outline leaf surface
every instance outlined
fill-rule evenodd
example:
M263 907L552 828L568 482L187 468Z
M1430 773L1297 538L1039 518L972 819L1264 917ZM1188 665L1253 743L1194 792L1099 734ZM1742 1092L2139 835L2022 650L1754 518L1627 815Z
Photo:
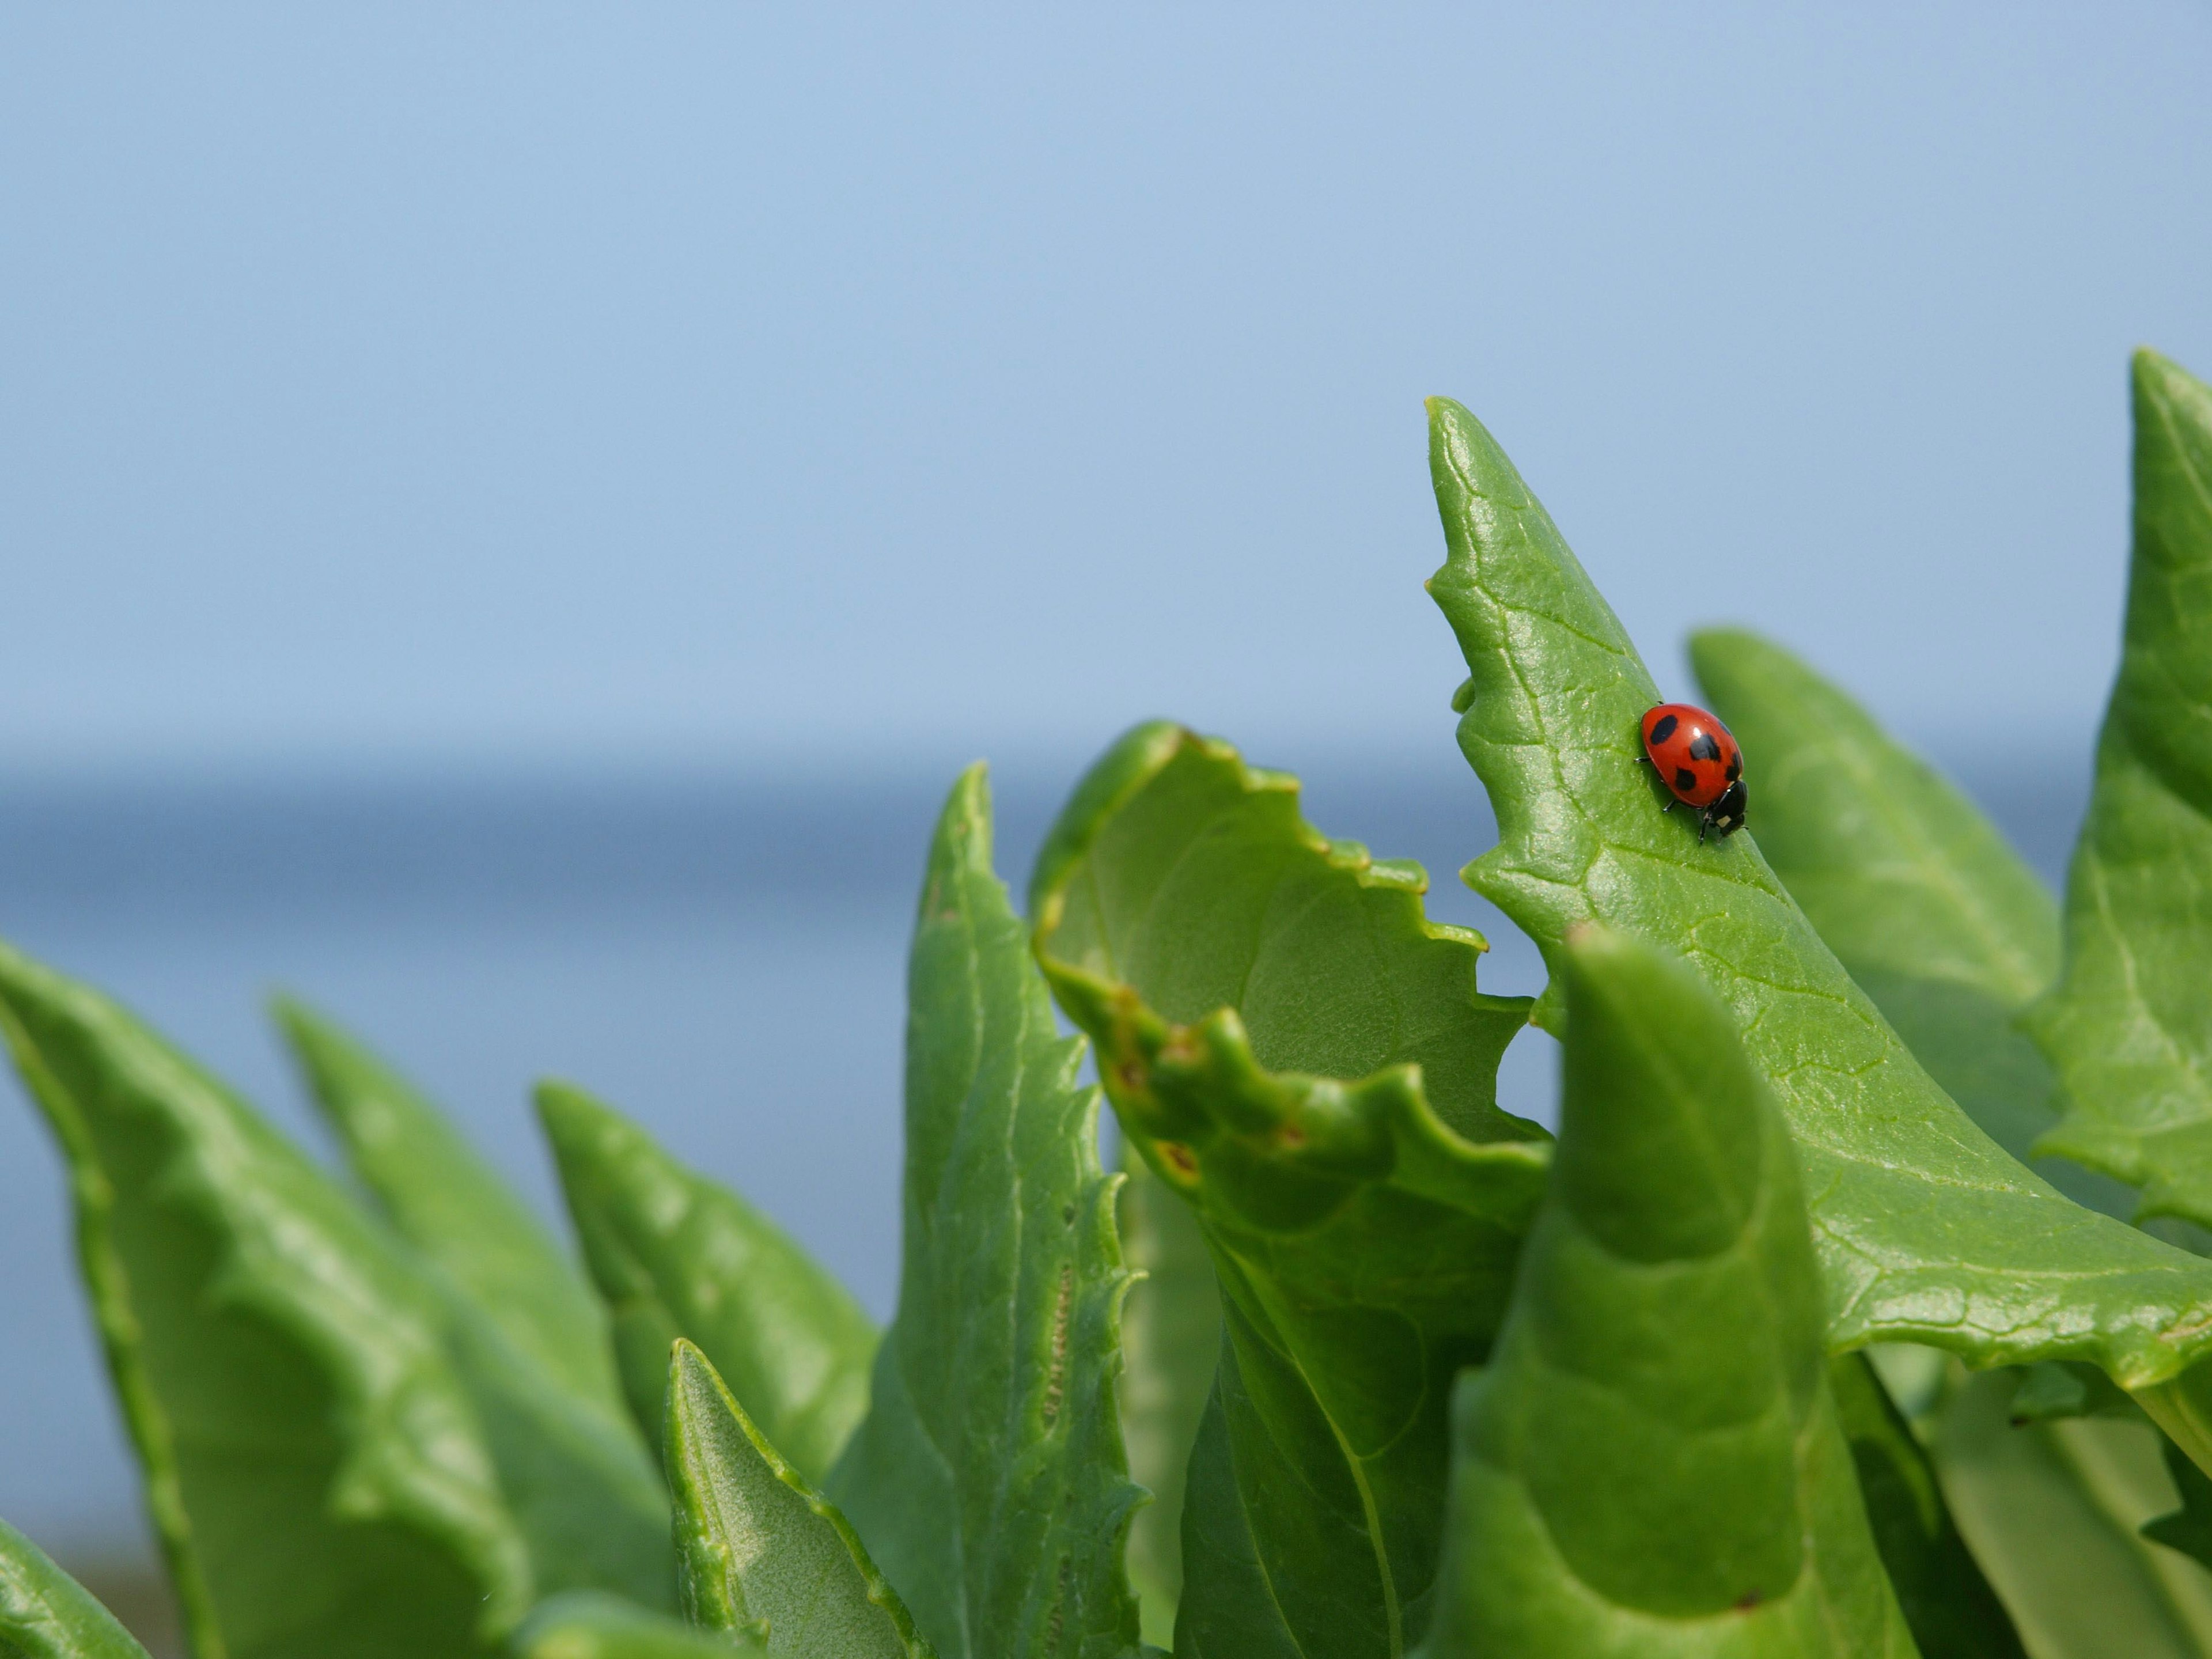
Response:
M952 789L931 846L908 969L903 1238L899 1311L875 1361L869 1413L833 1473L829 1489L938 1651L951 1659L1113 1654L1134 1649L1139 1626L1121 1559L1127 1528L1141 1494L1127 1480L1115 1397L1120 1306L1127 1279L1113 1218L1116 1188L1097 1160L1097 1091L1077 1085L1082 1042L1060 1037L1023 926L992 869L988 787L977 767Z
M1964 793L1889 735L1859 704L1786 651L1743 629L1708 629L1692 636L1690 659L1709 702L1742 744L1757 786L1758 847L1822 939L1938 1085L1998 1144L2075 1200L2127 1218L2136 1195L2118 1183L2061 1158L2036 1157L2036 1141L2058 1122L2061 1107L2056 1073L2016 1021L2021 1010L2049 987L2058 969L2059 911L2043 884Z
M2212 1568L2212 1480L2169 1437L2160 1442L2168 1473L2179 1495L2181 1508L2144 1522L2140 1530L2145 1538L2190 1557L2202 1565Z
M635 1426L624 1419L617 1425L550 1377L432 1267L428 1277L447 1307L446 1339L454 1369L472 1400L510 1511L529 1548L537 1586L543 1590L605 1589L650 1607L674 1611L676 1588L666 1494L657 1470L640 1460Z
M1458 404L1431 402L1432 464L1449 553L1431 586L1470 667L1459 741L1492 796L1501 844L1468 866L1466 878L1534 939L1554 969L1568 928L1593 920L1678 949L1733 1012L1753 1062L1773 1088L1801 1155L1835 1349L1887 1339L1927 1342L1981 1364L2053 1358L2090 1358L2131 1388L2169 1378L2212 1344L2212 1266L2069 1200L1990 1141L1928 1075L1819 937L1759 854L1758 774L1747 767L1752 831L1703 845L1680 814L1662 814L1663 787L1640 763L1638 722L1656 690L1613 615L1491 436ZM1547 991L1537 1018L1556 1023L1556 1004Z
M435 1264L514 1346L562 1385L626 1428L629 1421L611 1359L604 1310L581 1274L512 1188L491 1169L449 1118L355 1037L323 1016L290 998L277 1000L275 1016L317 1106L338 1136L353 1172L402 1236Z
M1099 1045L1101 1074L1128 1139L1198 1216L1221 1283L1227 1339L1184 1500L1185 1595L1176 1639L1179 1654L1399 1655L1419 1633L1435 1567L1447 1453L1446 1400L1456 1370L1481 1359L1502 1316L1521 1237L1542 1186L1547 1155L1542 1131L1497 1109L1494 1073L1504 1045L1526 1022L1527 1000L1486 997L1474 988L1480 938L1425 921L1419 867L1376 863L1357 845L1326 841L1300 819L1292 781L1243 767L1232 749L1169 725L1129 732L1085 776L1047 842L1031 893L1040 958L1061 1006Z
M693 1624L722 1632L760 1625L768 1653L800 1659L902 1659L929 1654L904 1606L875 1568L850 1526L767 1442L696 1346L679 1340L673 1349L668 1383L666 1468L675 1501L684 1604Z
M1133 1523L1128 1550L1130 1576L1139 1596L1144 1640L1162 1648L1170 1645L1182 1584L1182 1518L1187 1470L1212 1386L1220 1338L1220 1299L1204 1238L1192 1209L1150 1170L1133 1146L1125 1146L1120 1224L1127 1264L1146 1275L1131 1286L1121 1326L1127 1371L1121 1391L1121 1424L1132 1476L1154 1495Z
M656 1465L619 1395L604 1316L589 1288L521 1202L443 1115L356 1041L296 1004L279 1004L279 1019L321 1109L337 1131L356 1172L400 1234L415 1247L426 1277L447 1304L447 1346L477 1409L510 1510L528 1541L539 1590L599 1588L673 1611L674 1566L667 1531L667 1502Z
M2012 1620L1966 1545L1949 1510L1934 1464L1863 1353L1839 1355L1829 1363L1829 1382L1881 1559L1923 1659L2021 1659L2024 1650Z
M610 1309L620 1370L635 1417L657 1444L662 1441L670 1346L679 1336L697 1345L726 1378L751 1418L807 1480L821 1481L866 1410L869 1367L878 1340L873 1325L844 1287L793 1240L738 1194L680 1164L635 1124L575 1087L548 1082L538 1090L538 1106L589 1267Z
M604 1591L580 1590L563 1593L540 1604L517 1631L509 1649L515 1659L726 1659L729 1655L764 1651L750 1632L703 1632Z
M1128 732L1081 779L1039 855L1030 902L1056 994L1106 995L1124 986L1162 1021L1185 1025L1223 1008L1234 1008L1260 1066L1352 1081L1395 1065L1419 1065L1430 1109L1456 1135L1471 1142L1545 1139L1541 1130L1495 1104L1496 1060L1528 1018L1527 999L1486 996L1475 988L1475 964L1488 945L1472 930L1428 922L1420 902L1428 878L1416 863L1373 860L1358 842L1329 841L1301 818L1296 779L1245 766L1230 745L1162 721Z
M1870 1534L1826 1376L1818 1275L1790 1143L1723 1008L1692 972L1639 942L1590 927L1563 952L1565 1024L1562 1125L1553 1178L1521 1261L1518 1286L1491 1364L1457 1389L1450 1524L1428 1659L1510 1654L1516 1659L1903 1659L1917 1651Z
M2212 963L2212 389L2147 350L2134 360L2134 543L2120 668L2100 739L2090 808L2069 875L2063 977L2034 1015L2033 1030L2065 1084L2069 1114L2044 1144L2142 1189L2145 1215L2175 1215L2212 1226L2212 999L2204 993Z
M84 1587L58 1566L34 1543L5 1522L0 1521L0 1655L8 1659L147 1659L144 1649Z
M347 1656L472 1654L518 1620L531 1599L532 1571L526 1545L508 1513L471 1401L442 1346L443 1306L384 1233L324 1175L240 1101L110 1001L0 946L0 1030L70 1165L81 1261L190 1640L199 1659L341 1659Z
M2157 1433L2143 1422L2093 1417L2014 1426L2010 1407L2014 1376L2001 1370L1970 1377L1939 1418L1936 1451L1948 1498L1963 1534L2006 1604L2034 1659L2200 1659L2212 1653L2212 1580L2193 1561L2137 1535L2140 1527L2173 1507L2173 1487L2161 1465Z

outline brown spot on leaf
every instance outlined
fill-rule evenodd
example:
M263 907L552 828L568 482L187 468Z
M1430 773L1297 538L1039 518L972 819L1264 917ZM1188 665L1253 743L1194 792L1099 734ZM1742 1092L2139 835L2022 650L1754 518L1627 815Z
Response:
M1065 1611L1070 1586L1072 1559L1064 1555L1059 1563L1055 1599L1047 1623L1045 1650L1048 1655L1058 1653L1065 1620Z
M1200 1173L1197 1158L1186 1145L1170 1141L1156 1142L1156 1149L1164 1162L1179 1173L1188 1177L1195 1178Z
M1055 1423L1064 1396L1073 1278L1073 1267L1063 1262L1060 1273L1052 1324L1050 1359L1044 1394L1043 1419L1048 1430Z

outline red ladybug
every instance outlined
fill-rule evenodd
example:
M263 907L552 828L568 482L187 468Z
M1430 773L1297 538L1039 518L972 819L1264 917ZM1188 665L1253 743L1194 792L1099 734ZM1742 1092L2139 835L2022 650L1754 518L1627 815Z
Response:
M1700 842L1709 829L1725 837L1744 824L1747 803L1741 746L1726 727L1710 713L1682 702L1657 704L1643 717L1641 731L1647 759L1674 798L1665 810L1677 802L1700 810Z

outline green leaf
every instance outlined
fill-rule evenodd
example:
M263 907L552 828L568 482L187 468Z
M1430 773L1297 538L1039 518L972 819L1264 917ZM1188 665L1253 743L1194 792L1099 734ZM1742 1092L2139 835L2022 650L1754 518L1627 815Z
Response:
M1185 1585L1174 1632L1177 1659L1231 1656L1237 1659L1296 1659L1304 1638L1340 1638L1348 1627L1369 1647L1380 1619L1380 1587L1369 1574L1330 1575L1320 1595L1304 1595L1297 1571L1324 1560L1324 1534L1334 1529L1338 1546L1357 1559L1376 1553L1364 1529L1343 1522L1341 1499L1326 1514L1300 1504L1296 1458L1327 1437L1328 1426L1307 1393L1291 1388L1255 1403L1237 1358L1238 1339L1250 1346L1254 1336L1232 1303L1224 1303L1224 1326L1214 1378L1187 1472L1181 1540ZM1328 1587L1347 1579L1365 1601L1331 1611ZM1276 1443L1297 1449L1286 1458L1250 1431L1285 1423L1293 1430ZM1245 1428L1245 1469L1240 1471L1230 1425L1232 1417ZM1255 1536L1255 1519L1268 1534L1271 1547L1264 1556ZM1263 1365L1274 1355L1262 1345L1255 1351ZM1279 1604L1274 1587L1282 1583L1290 1605ZM1285 1565L1295 1576L1277 1579Z
M785 1462L756 1427L697 1347L679 1340L673 1348L669 1375L666 1465L675 1500L684 1603L692 1623L722 1632L757 1625L769 1653L801 1659L898 1659L930 1653L903 1604L877 1570L844 1517Z
M1561 954L1565 1019L1562 1125L1553 1178L1523 1253L1513 1306L1489 1366L1457 1389L1449 1534L1435 1620L1425 1651L1432 1659L1511 1654L1516 1659L1690 1659L1693 1656L1853 1659L1916 1652L1868 1526L1826 1375L1816 1267L1790 1143L1735 1035L1734 1019L1688 969L1625 935L1583 928Z
M1195 1215L1149 1168L1133 1147L1125 1146L1123 1163L1127 1182L1121 1196L1119 1220L1127 1264L1145 1275L1131 1286L1122 1320L1122 1344L1127 1371L1121 1389L1121 1420L1132 1474L1154 1498L1134 1518L1128 1547L1129 1573L1139 1596L1144 1640L1159 1647L1170 1645L1182 1584L1182 1519L1186 1473L1211 1389L1220 1340L1220 1302L1214 1273Z
M2117 1388L2100 1370L2075 1362L2040 1362L2020 1371L2021 1382L2011 1403L2010 1418L2014 1425L2090 1415L2122 1416L2140 1422L2144 1414L2133 1398Z
M1690 655L1701 685L1758 768L1759 845L1822 936L1935 1078L1998 1143L2079 1201L2125 1217L2136 1203L2130 1188L2058 1158L2033 1157L2037 1141L2058 1121L2060 1093L2051 1066L2019 1028L2016 1015L2057 974L2058 910L2030 871L1965 796L1889 736L1856 703L1784 651L1746 632L1717 629L1693 636ZM2136 1407L2098 1370L2076 1364L2044 1361L2027 1368L2009 1408L2014 1425ZM1916 1611L1910 1573L1893 1558L1864 1441L1854 1432L1854 1448L1887 1561L1910 1614ZM2070 1478L2074 1464L2055 1457L2038 1464L2047 1479ZM1930 1654L1940 1650L1916 1615L1915 1632Z
M1076 1084L1083 1044L1060 1037L1021 923L992 870L988 790L980 766L952 789L931 847L908 969L903 1248L899 1312L876 1360L870 1411L828 1486L934 1647L949 1659L1104 1654L1134 1648L1139 1622L1121 1561L1124 1539L1140 1492L1127 1481L1115 1400L1120 1307L1127 1280L1113 1217L1115 1188L1097 1161L1097 1092Z
M2162 1438L2161 1446L2169 1474L2180 1497L2181 1509L2143 1523L2140 1530L2145 1537L2186 1555L2204 1566L2212 1566L2212 1480L2172 1438Z
M1983 1364L2052 1358L2091 1358L2131 1388L2167 1378L2212 1345L2212 1266L2066 1200L1984 1135L1930 1079L1830 952L1761 858L1753 832L1702 844L1680 814L1662 814L1663 787L1640 763L1639 720L1656 690L1618 622L1488 433L1456 404L1431 402L1432 464L1449 554L1431 586L1465 653L1474 689L1459 739L1493 800L1502 839L1466 876L1537 941L1555 971L1568 928L1592 920L1678 948L1734 1014L1753 1062L1774 1089L1802 1161L1834 1349L1888 1339L1925 1342ZM1762 801L1754 757L1747 771L1754 832ZM1547 991L1538 1019L1556 1023L1554 993Z
M326 1018L293 1000L280 999L273 1011L316 1103L339 1137L353 1171L403 1237L435 1263L515 1346L576 1396L602 1407L611 1420L630 1426L611 1357L604 1311L582 1276L519 1196L483 1159L450 1120L356 1039Z
M1971 1377L1942 1413L1936 1449L1947 1495L1962 1534L2011 1613L2030 1653L2042 1659L2203 1659L2212 1653L2212 1580L2192 1561L2139 1537L2138 1528L2173 1507L2173 1487L2161 1464L2158 1436L2147 1422L2094 1417L2014 1427L2010 1418L2015 1374L2000 1370Z
M1759 781L1757 844L1840 959L1900 977L1957 983L2017 1007L2048 987L2058 967L2058 919L2055 903L2037 878L1966 796L1882 729L1862 707L1787 651L1745 630L1703 629L1690 640L1690 659L1701 687L1742 744Z
M2059 946L2058 908L2040 882L1966 795L1887 733L1859 704L1787 652L1746 631L1713 629L1692 636L1690 659L1708 700L1742 744L1757 786L1757 844L1814 928L1932 1077L1994 1140L2075 1200L2126 1218L2136 1206L2132 1191L2063 1159L2034 1157L2035 1142L2059 1121L2057 1078L2015 1018L2056 976Z
M2012 1407L2012 1419L2016 1426L2024 1423L2038 1423L2087 1415L2090 1398L2087 1384L2076 1368L2057 1362L2040 1362L2024 1370Z
M589 1267L611 1310L618 1364L634 1412L656 1444L662 1441L670 1346L679 1336L697 1344L726 1378L752 1418L810 1481L823 1480L866 1410L869 1368L878 1339L872 1323L841 1284L770 1221L735 1194L684 1167L635 1125L575 1087L549 1082L537 1091L538 1106Z
M583 1590L563 1593L540 1604L516 1632L509 1648L515 1659L728 1659L729 1655L766 1651L755 1632L705 1632L603 1591Z
M2094 789L2068 882L2063 976L2033 1018L2033 1033L2057 1066L2069 1097L2069 1115L2044 1145L2144 1189L2143 1215L2175 1215L2212 1226L2212 998L2205 994L2212 943L2212 389L2147 350L2134 359L2134 540L2121 665L2098 748Z
M1961 1536L1948 1507L1934 1464L1863 1354L1838 1355L1829 1363L1829 1382L1880 1557L1919 1650L1928 1659L2021 1659L2024 1650L2010 1618Z
M447 1346L474 1401L511 1510L529 1542L539 1590L605 1588L648 1605L674 1609L674 1565L667 1527L667 1501L656 1464L620 1397L604 1317L589 1288L520 1201L441 1114L356 1041L295 1004L280 1004L278 1015L319 1105L338 1132L355 1170L403 1237L417 1248L426 1275L448 1304Z
M546 1591L593 1589L612 1590L635 1602L674 1611L675 1580L666 1495L657 1469L639 1461L636 1429L625 1419L617 1427L596 1406L581 1402L514 1346L432 1268L428 1274L447 1304L447 1347L474 1403L511 1513L528 1543L538 1588Z
M1482 1358L1503 1316L1520 1239L1544 1182L1543 1133L1495 1107L1495 1066L1528 1005L1475 990L1480 937L1424 920L1419 867L1374 863L1354 844L1329 842L1303 823L1291 780L1245 769L1230 747L1169 726L1130 732L1085 776L1047 842L1031 894L1041 962L1064 1011L1099 1043L1101 1073L1128 1139L1198 1214L1223 1287L1228 1340L1184 1500L1185 1593L1176 1646L1183 1653L1396 1655L1418 1634L1436 1562L1448 1445L1446 1399L1456 1370Z
M70 1165L82 1267L192 1648L204 1659L339 1659L339 1656L471 1654L516 1622L531 1599L527 1549L507 1511L471 1402L441 1345L445 1309L386 1235L331 1182L234 1096L106 1000L0 946L0 1030Z
M1488 946L1474 931L1426 921L1420 902L1428 879L1417 863L1373 860L1358 842L1328 841L1300 817L1296 779L1243 766L1233 748L1169 723L1150 723L1127 732L1079 782L1040 853L1030 899L1055 991L1081 997L1085 984L1109 998L1127 986L1162 1020L1186 1024L1222 1008L1235 1008L1260 1065L1349 1081L1402 1063L1420 1066L1425 1095L1437 1118L1466 1140L1542 1139L1541 1130L1495 1104L1496 1061L1528 1017L1527 999L1486 996L1475 989L1475 963Z
M52 1562L35 1544L5 1522L0 1521L0 1654L6 1659L146 1659L145 1650L88 1591Z

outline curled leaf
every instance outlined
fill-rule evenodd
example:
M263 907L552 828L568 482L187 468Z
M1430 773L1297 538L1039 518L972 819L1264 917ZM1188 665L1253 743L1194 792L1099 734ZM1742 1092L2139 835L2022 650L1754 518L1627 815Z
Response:
M1355 844L1329 842L1303 823L1291 780L1246 768L1229 746L1166 725L1127 733L1080 782L1047 842L1031 890L1039 957L1061 1007L1099 1046L1101 1075L1125 1132L1163 1183L1194 1209L1222 1285L1226 1339L1185 1498L1180 1653L1398 1654L1419 1632L1437 1559L1452 1376L1483 1357L1502 1317L1521 1237L1543 1184L1548 1150L1542 1132L1495 1106L1498 1057L1526 1021L1527 1002L1477 991L1478 936L1425 921L1418 866L1377 863Z

